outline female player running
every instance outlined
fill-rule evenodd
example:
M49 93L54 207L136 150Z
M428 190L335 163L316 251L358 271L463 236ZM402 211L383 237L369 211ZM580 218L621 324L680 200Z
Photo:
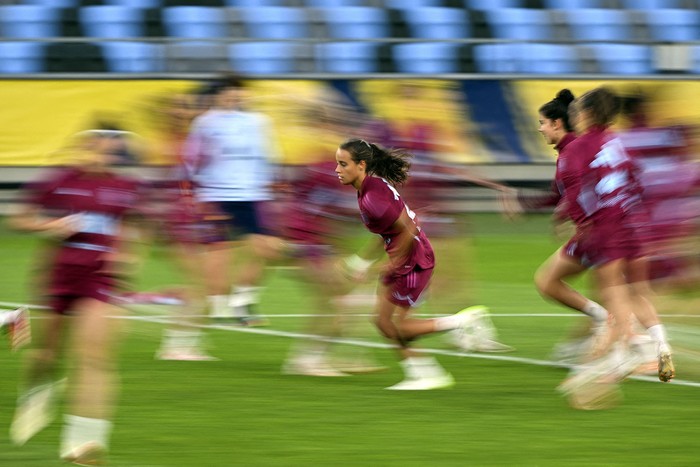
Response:
M336 170L340 183L353 186L357 191L361 219L369 231L380 235L380 242L368 245L361 254L353 256L348 262L350 269L358 271L365 270L381 244L388 255L388 261L382 273L379 286L375 323L381 334L395 342L398 347L405 376L404 380L388 388L394 390L426 390L447 387L453 385L453 378L432 357L420 356L411 349L411 341L418 337L436 332L457 329L468 332L469 326L477 314L468 309L454 315L432 319L417 319L410 316L411 308L419 304L432 276L435 260L432 247L426 235L419 226L415 213L407 207L395 186L404 183L408 176L410 154L399 150L388 150L360 139L351 139L341 144L336 153Z

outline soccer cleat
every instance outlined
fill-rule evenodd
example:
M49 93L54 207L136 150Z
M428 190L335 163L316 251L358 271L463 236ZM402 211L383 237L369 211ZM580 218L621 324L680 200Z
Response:
M175 350L159 351L156 355L156 359L168 361L219 361L219 359L208 354L201 350L197 349L198 350Z
M19 446L23 445L39 432L49 425L53 419L54 415L53 410L54 394L56 389L54 383L50 383L34 389L20 399L10 429L10 439L14 444Z
M672 359L670 351L666 351L659 354L658 363L658 376L660 381L664 382L668 382L675 377L675 368Z
M486 353L499 352L509 352L515 349L497 341L497 332L488 314L488 308L481 306L474 306L464 309L456 314L460 319L461 325L457 328L447 333L446 336L451 344L466 352L482 352Z
M27 307L23 306L10 313L14 314L13 319L6 325L7 333L12 351L16 351L28 345L31 341L31 328L29 318L29 311Z
M105 465L107 452L106 448L98 443L93 441L82 444L67 454L62 455L62 459L67 462L74 464L74 465L89 466Z
M427 390L442 389L452 387L455 383L454 379L450 373L445 372L444 374L437 376L429 377L413 378L409 377L396 384L395 384L384 389L391 390L406 390L410 391Z
M324 377L338 377L349 376L349 374L340 371L329 364L322 358L305 358L296 358L288 359L283 366L282 370L282 374L289 375L305 376Z

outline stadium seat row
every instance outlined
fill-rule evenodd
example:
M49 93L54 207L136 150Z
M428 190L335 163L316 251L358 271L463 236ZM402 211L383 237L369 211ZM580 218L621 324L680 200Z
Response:
M85 42L7 42L0 42L0 55L7 59L0 61L0 73L75 72L109 72L132 73L167 72L215 72L233 69L247 74L280 74L301 72L356 73L394 72L427 74L450 73L549 74L597 73L623 75L641 75L662 72L654 59L654 47L639 44L595 43L576 45L541 43L498 43L467 45L451 42L419 42L390 45L366 41L326 42L313 45L285 41L221 43L191 41L163 44L130 41L89 43ZM688 47L688 66L685 72L700 73L700 46Z
M412 8L430 6L441 6L472 9L519 8L540 8L559 9L582 8L615 8L636 9L681 8L697 9L700 5L699 0L24 0L23 4L67 8L94 5L120 5L141 8L156 8L182 5L224 7L291 6L319 8L326 7L367 6L385 8Z
M700 40L700 11L677 9L652 10L631 12L626 10L591 8L575 10L549 10L518 8L504 8L479 12L449 7L423 7L402 11L365 7L311 9L290 7L226 8L184 6L150 10L119 6L89 6L71 10L25 6L2 6L0 10L0 37L18 39L86 36L96 38L115 39L164 36L191 39L243 37L259 39L303 39L307 38L366 39L401 37L436 39L490 38L535 41L616 41L694 42Z

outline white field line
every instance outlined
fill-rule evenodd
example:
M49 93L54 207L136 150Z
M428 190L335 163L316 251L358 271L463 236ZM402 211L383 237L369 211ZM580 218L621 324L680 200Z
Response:
M391 344L358 339L340 338L332 338L315 335L261 328L223 325L219 324L201 324L196 326L200 328L289 338L302 338L334 343L373 348L390 349L396 348ZM509 355L497 354L472 353L461 351L423 348L415 350L421 353L460 357L465 357L499 361L513 362L537 366L569 368L569 365L558 362L520 357ZM116 316L114 318L163 324L173 323L174 319L166 316ZM494 314L490 316L511 317L570 317L579 315L573 313L565 314L557 314L537 313L535 314ZM700 387L700 382L673 379L669 384L692 387ZM43 309L47 307L28 304L9 302L0 302L0 306L6 306L15 307L25 305L31 308ZM629 379L648 382L661 383L657 378L649 376L633 376ZM287 317L311 317L324 315L290 314L292 315L265 315L272 318ZM692 318L698 315L687 315Z

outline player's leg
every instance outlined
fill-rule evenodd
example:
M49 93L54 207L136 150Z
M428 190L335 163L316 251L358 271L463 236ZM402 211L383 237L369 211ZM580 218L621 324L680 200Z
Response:
M202 326L206 320L206 313L205 272L197 252L201 246L194 243L187 243L177 242L170 245L172 255L176 263L181 269L187 284L179 287L183 295L184 305L178 305L174 323L165 329L160 349L157 354L157 358L165 360L188 360L201 361L216 360L216 358L208 355L202 343Z
M67 405L64 428L62 433L61 458L76 463L98 462L106 455L117 388L117 378L115 356L121 322L112 318L121 311L107 302L91 298L84 298L74 303L74 324L70 348L75 365L71 377L71 390Z
M60 355L67 317L58 313L51 313L42 322L35 343L35 347L27 352L23 378L16 408L10 430L10 437L13 443L22 445L53 421L57 393L62 385L55 380L58 361Z
M658 364L658 377L663 382L669 382L675 375L675 368L672 358L672 351L668 342L666 330L659 317L656 309L653 304L653 292L647 279L648 275L648 264L645 258L637 258L629 262L627 275L631 289L631 295L634 305L633 311L635 316L641 325L645 328L656 345Z
M588 269L575 259L564 254L563 249L559 249L538 268L534 280L537 290L546 299L552 300L572 309L579 311L589 316L597 323L605 323L608 313L602 306L584 296L565 281L579 275Z

